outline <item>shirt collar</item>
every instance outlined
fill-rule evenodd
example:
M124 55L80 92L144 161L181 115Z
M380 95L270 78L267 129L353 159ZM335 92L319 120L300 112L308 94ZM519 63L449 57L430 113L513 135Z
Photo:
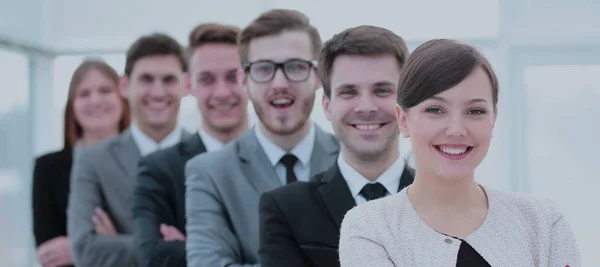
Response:
M131 127L131 133L134 140L142 156L149 154L157 150L169 147L177 144L181 139L183 130L180 126L176 126L169 134L158 143L149 137L140 129L136 123L132 123Z
M225 144L219 140L211 135L207 132L201 127L198 131L200 138L205 146L207 151L214 151L219 149Z
M395 162L374 181L372 182L367 179L350 166L343 157L342 153L340 153L337 161L340 172L348 185L353 198L357 197L364 186L369 183L379 182L385 187L390 194L394 194L398 192L400 182L400 178L404 169L404 159L399 156Z
M304 166L308 166L309 165L314 145L316 132L314 126L311 122L309 133L294 147L290 153L296 156L301 164ZM259 143L267 156L272 166L276 166L280 160L286 153L283 149L278 146L268 139L262 132L258 124L254 128L255 133Z

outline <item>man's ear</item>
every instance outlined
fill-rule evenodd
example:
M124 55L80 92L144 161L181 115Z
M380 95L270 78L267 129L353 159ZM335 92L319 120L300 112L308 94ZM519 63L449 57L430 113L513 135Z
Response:
M191 81L190 77L189 72L185 72L183 78L184 78L185 88L185 96L190 95L191 95Z
M119 85L119 90L121 97L125 98L126 100L128 97L128 91L129 81L129 77L125 75L124 74L121 78L120 76Z
M323 110L327 119L327 120L331 121L330 101L330 97L327 96L325 92L323 92L322 99L322 104Z
M315 90L319 88L320 88L324 87L322 86L322 82L319 76L320 75L314 75L316 76L315 83ZM319 74L316 72L315 70L315 74Z
M395 108L398 125L399 128L401 133L402 137L407 138L411 137L410 136L407 123L407 113L403 108L396 104Z
M246 86L247 84L247 79L246 74L244 70L240 68L236 73L237 79L237 81L241 84L239 85Z

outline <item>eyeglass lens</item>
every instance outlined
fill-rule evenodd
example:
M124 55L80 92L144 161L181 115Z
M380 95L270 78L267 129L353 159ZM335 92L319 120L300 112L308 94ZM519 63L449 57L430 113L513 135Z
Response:
M258 82L269 82L274 78L275 74L279 68L281 68L285 77L289 80L297 82L303 81L307 79L310 74L311 66L310 62L299 60L292 60L281 63L276 63L269 61L259 61L252 64L249 71L252 79Z

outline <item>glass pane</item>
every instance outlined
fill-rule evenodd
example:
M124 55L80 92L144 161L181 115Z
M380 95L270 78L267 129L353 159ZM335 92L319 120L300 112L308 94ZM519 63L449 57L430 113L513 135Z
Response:
M596 107L600 94L600 65L554 65L552 66L533 66L525 69L524 79L527 90L527 157L528 175L532 193L539 196L548 197L557 202L572 226L582 254L583 266L600 266L597 242L600 238L600 214L595 204L600 203L600 195L596 193L600 187L600 181L597 177L600 170L597 153L600 149L600 145L597 141L600 134L600 110Z
M293 0L272 0L271 5L275 8L281 8L296 9L305 13L320 32L324 42L335 34L347 28L356 26L360 24L376 25L390 29L407 40L425 40L435 38L474 39L492 39L497 38L499 30L499 0L456 0L452 1L440 0L398 1L381 0L359 1L330 1L308 0L301 1ZM340 15L331 11L343 9Z
M476 178L479 183L500 190L509 190L511 186L510 174L511 168L511 162L510 139L511 129L509 120L515 107L514 102L506 98L509 94L506 92L512 89L506 86L506 76L501 67L499 51L497 48L473 44L484 54L494 69L498 78L500 87L499 92L498 113L491 143L487 156L478 168L476 172Z
M0 89L0 138L0 258L3 266L24 266L31 265L33 243L31 221L31 203L30 198L32 158L29 135L30 131L29 122L29 73L28 58L22 54L0 49L0 80L3 84Z

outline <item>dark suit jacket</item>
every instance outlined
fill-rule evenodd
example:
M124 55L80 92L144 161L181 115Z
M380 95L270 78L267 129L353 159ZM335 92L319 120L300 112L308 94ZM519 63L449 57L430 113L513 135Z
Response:
M133 205L132 209L133 221L134 251L140 266L186 266L186 257L185 242L176 241L172 242L163 241L159 226L163 223L175 227L185 235L186 231L185 204L185 183L184 168L187 161L194 156L206 151L205 145L198 134L193 134L190 138L172 147L152 153L141 159L138 166L137 180L133 195Z
M70 187L70 176L72 164L72 150L68 149L65 149L44 155L36 159L33 174L32 202L33 214L33 229L36 245L36 247L47 241L60 236L67 236L67 210Z
M355 201L345 180L341 174L336 161L328 170L317 175L309 182L299 182L284 186L265 193L261 197L259 206L260 212L260 247L259 254L262 267L324 266L323 267L339 266L338 247L341 222L346 212L355 206ZM412 170L405 167L401 177L399 191L413 182L414 178Z

